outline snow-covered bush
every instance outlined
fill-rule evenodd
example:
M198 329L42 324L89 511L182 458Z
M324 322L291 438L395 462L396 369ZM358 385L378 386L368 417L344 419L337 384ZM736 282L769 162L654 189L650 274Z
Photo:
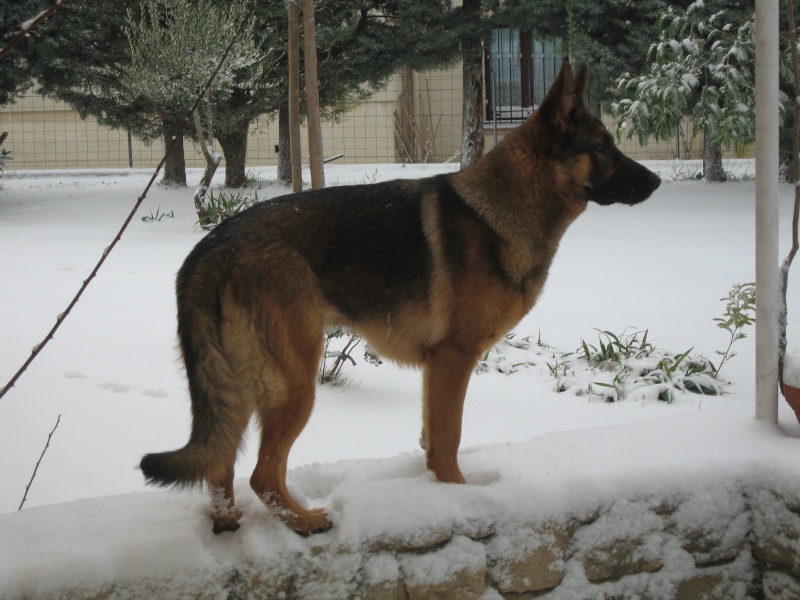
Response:
M709 143L739 150L752 143L755 136L755 27L753 13L741 15L726 10L711 12L702 0L697 0L684 9L672 6L662 15L660 39L651 45L648 56L648 68L640 75L625 74L617 80L620 101L612 105L612 110L619 121L618 137L625 134L628 139L636 135L642 145L650 135L662 140L672 139L683 115L692 117L694 135L702 131L709 139ZM784 106L790 100L783 93L780 100Z

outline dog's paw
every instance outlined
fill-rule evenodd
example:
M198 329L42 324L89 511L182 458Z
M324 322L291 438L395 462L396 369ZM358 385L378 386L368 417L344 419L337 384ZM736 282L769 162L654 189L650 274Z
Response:
M314 509L307 511L306 515L290 524L297 533L303 536L308 536L326 532L332 528L333 524L323 509Z

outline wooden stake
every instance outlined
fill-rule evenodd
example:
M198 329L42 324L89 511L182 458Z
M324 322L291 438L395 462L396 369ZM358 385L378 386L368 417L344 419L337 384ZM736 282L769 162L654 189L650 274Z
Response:
M318 83L316 45L315 38L315 29L314 0L303 0L303 25L305 84L308 118L308 131L311 180L313 189L325 187L325 180L323 162L323 153L320 116L320 108Z
M289 37L288 50L288 84L289 88L288 95L290 146L292 189L295 193L302 191L301 139L300 134L300 85L299 81L300 71L300 10L296 2L290 0L288 6L288 33Z

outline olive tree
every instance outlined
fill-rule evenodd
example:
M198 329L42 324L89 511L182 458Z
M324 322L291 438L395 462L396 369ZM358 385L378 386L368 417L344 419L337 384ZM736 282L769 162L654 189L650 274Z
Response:
M262 78L267 56L255 39L253 21L248 20L221 67L216 69L236 31L247 15L247 7L244 2L236 1L223 5L212 0L144 0L138 13L129 10L123 30L128 42L130 60L122 66L120 102L148 107L154 123L168 121L172 113L187 114L206 83L215 72L214 78L193 122L195 138L206 160L207 168L194 198L202 224L206 191L221 158L214 148L213 139L219 130L225 131L225 124L212 125L215 105L224 104L242 90L252 90Z

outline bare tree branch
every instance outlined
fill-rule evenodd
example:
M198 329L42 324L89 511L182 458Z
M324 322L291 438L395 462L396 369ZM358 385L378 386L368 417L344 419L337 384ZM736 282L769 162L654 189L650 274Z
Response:
M103 265L107 257L119 241L142 203L164 165L168 156L179 141L182 140L183 134L193 115L204 98L231 51L235 43L254 13L257 5L256 0L236 31L215 69L203 87L180 129L176 134L150 179L142 194L137 200L128 216L110 245L104 249L101 257L64 312L58 315L55 324L40 343L33 347L31 354L22 366L0 392L0 400L12 388L20 377L54 335L81 297L83 293Z
M53 5L32 19L22 24L20 32L6 44L6 46L0 50L0 60L10 53L13 48L23 39L54 13L65 5L68 0L57 0Z
M25 502L26 502L28 493L31 487L39 467L48 448L52 437L60 422L61 414L59 414L56 424L49 434L47 440L46 444L36 464L31 477L25 489L24 495L20 504L18 510L22 509Z

